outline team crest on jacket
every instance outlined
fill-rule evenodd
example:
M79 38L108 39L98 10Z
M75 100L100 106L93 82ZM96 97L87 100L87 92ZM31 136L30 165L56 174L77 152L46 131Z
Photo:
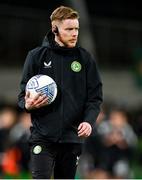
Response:
M71 69L75 72L79 72L80 71L82 67L80 63L77 61L73 61L71 64Z
M43 148L39 145L38 145L34 147L33 152L34 154L38 154L41 153L42 149Z

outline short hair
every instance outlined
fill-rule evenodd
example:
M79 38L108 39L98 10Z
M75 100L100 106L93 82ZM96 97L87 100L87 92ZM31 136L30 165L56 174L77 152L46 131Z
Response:
M59 6L59 7L55 9L52 13L50 17L51 22L54 21L59 20L57 21L61 21L67 19L79 19L79 15L78 12L69 7L63 6Z

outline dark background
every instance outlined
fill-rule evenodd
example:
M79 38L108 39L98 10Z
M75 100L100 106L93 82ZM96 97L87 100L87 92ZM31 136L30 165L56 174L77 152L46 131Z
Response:
M140 2L138 0L130 2L131 1L119 1L91 0L85 0L86 8L88 12L90 22L88 22L93 36L96 48L94 52L97 56L98 62L101 68L105 68L126 69L131 68L133 64L133 55L136 48L141 48L142 44L142 14ZM4 67L8 65L12 67L22 67L27 51L41 44L43 38L46 33L50 28L49 19L50 14L57 6L62 5L69 5L68 1L62 1L56 0L52 1L46 0L38 1L38 2L31 0L1 0L0 3L0 66ZM84 21L81 18L80 21Z

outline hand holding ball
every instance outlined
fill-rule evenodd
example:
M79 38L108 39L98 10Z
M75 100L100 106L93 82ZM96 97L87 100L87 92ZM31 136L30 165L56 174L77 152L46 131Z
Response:
M46 75L39 74L34 76L30 79L29 80L27 83L26 87L26 91L29 91L31 97L35 97L36 95L40 93L42 95L46 96L48 100L47 101L48 103L46 104L51 104L55 99L57 95L57 86L54 80L50 77Z

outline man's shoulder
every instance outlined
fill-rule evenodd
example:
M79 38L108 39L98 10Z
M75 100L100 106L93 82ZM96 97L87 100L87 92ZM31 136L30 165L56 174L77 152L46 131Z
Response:
M79 48L80 52L84 54L89 55L89 54L88 50L84 49L86 48L80 47Z
M38 54L46 50L48 48L41 46L39 46L34 48L30 50L29 49L29 53L31 53L33 55Z
M80 47L79 46L81 56L82 56L84 60L88 62L88 61L92 61L93 60L94 61L95 59L94 55L90 53L87 49Z

